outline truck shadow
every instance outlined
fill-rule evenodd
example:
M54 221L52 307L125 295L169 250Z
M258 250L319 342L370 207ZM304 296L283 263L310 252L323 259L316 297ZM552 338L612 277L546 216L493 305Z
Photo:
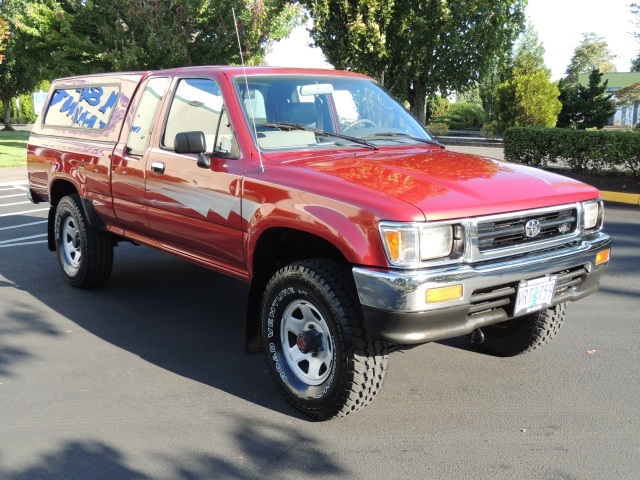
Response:
M67 284L62 275L55 253L47 252L45 244L29 247L30 262L38 265L38 274L23 267L27 260L18 258L3 258L2 274L9 280L2 283L3 288L17 288L25 291L71 321L105 341L130 352L159 367L286 415L307 419L287 404L277 391L270 378L262 354L247 355L244 349L246 304L248 295L248 284L153 250L124 243L116 248L113 273L106 285L98 289L79 290ZM42 309L26 304L11 306L4 314L5 321L2 329L7 335L4 342L0 338L0 374L11 375L12 364L38 354L16 347L10 336L27 332L55 336L62 334L42 315Z

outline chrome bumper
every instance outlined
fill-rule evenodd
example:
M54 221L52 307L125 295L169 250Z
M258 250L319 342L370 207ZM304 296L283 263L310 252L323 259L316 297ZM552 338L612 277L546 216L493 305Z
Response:
M450 267L404 271L400 270L382 270L358 267L352 268L369 335L373 338L386 342L408 344L423 343L470 333L476 328L500 322L513 318L513 306L506 305L485 310L472 307L474 295L492 288L501 289L517 285L521 280L574 271L579 279L557 287L552 305L577 300L597 291L600 278L608 266L608 262L595 266L595 258L597 253L610 247L610 236L600 232L571 245L543 252L506 259L500 259L472 264L458 264ZM459 284L463 285L463 294L460 299L430 304L426 303L425 296L428 289Z

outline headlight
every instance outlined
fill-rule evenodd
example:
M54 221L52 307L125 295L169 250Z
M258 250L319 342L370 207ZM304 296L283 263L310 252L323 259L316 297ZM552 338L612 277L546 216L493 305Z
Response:
M421 260L430 260L447 256L451 253L453 245L453 229L451 225L442 225L440 226L436 226L426 227L421 229L421 240L420 244Z
M585 230L590 230L600 228L602 223L603 209L602 205L600 201L592 201L590 202L584 202L583 205L584 227Z
M386 254L391 264L397 266L415 266L423 261L447 257L451 254L454 244L454 228L451 224L431 225L403 224L382 223L380 227L381 235Z

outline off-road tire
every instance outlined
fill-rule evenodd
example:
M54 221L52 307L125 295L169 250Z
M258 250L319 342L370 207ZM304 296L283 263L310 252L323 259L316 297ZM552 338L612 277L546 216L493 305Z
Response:
M484 339L481 345L483 349L500 356L513 356L529 352L551 341L558 332L566 316L566 305L563 303L555 306L501 323L482 328Z
M317 420L324 420L353 413L369 404L379 392L386 374L388 358L384 345L369 339L364 325L362 311L350 268L335 261L323 259L311 259L290 264L276 272L268 283L263 298L261 309L261 322L263 345L269 371L281 393L295 408ZM304 352L297 340L301 330L321 333L322 347L316 354Z
M55 239L57 255L65 277L70 284L78 288L90 288L97 287L105 283L111 274L113 263L113 241L109 233L93 229L88 222L78 194L64 196L57 205L55 217Z

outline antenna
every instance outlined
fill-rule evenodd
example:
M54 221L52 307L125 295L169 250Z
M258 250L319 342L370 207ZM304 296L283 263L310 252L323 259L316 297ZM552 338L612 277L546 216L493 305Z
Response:
M262 159L261 149L259 143L257 133L254 110L250 95L245 63L244 62L237 20L234 7L232 7L232 11L235 29L238 42L240 56L243 69L244 73L244 77L246 89L246 94L249 100L251 119L252 126L257 148L260 167L260 173L264 173L265 169Z

